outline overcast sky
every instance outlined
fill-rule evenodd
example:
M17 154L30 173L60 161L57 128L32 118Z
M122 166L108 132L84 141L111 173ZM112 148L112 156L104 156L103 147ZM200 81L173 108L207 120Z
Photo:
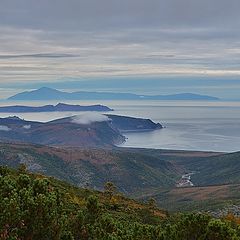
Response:
M127 91L170 93L188 91L211 94L227 98L237 98L240 90L240 30L240 0L92 0L0 0L0 90L2 95L6 95L24 88L53 84L60 83L59 86L70 89L77 86L81 88L81 81L96 81L101 82L103 78L112 83L127 79L136 82ZM140 87L147 85L141 85L136 89L138 79L151 82L152 88ZM114 86L110 87L104 85L107 90L114 90ZM101 83L97 86L101 91ZM155 80L158 88L154 87Z

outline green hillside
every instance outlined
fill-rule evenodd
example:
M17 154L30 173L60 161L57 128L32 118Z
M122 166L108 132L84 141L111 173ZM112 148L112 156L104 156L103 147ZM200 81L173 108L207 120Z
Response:
M202 186L212 185L231 184L240 184L240 152L235 152L237 153L222 154L215 156L204 157L190 158L192 159L185 158L179 159L175 161L189 171L195 171L196 173L192 176L192 180L196 186Z
M159 207L172 211L216 210L234 204L240 205L240 187L238 170L239 169L239 153L229 154L205 152L178 151L145 149L122 148L106 149L57 148L38 145L20 144L0 143L0 165L16 168L21 164L25 164L28 170L34 173L38 173L57 178L79 187L103 190L104 183L109 181L114 183L119 191L127 196L143 201L152 197L155 198ZM186 188L180 188L176 187L177 182L181 179L182 174L191 171L196 171L191 180L194 184L194 187Z
M171 163L160 158L129 150L129 151L118 149L91 149L69 148L56 148L39 145L19 144L0 144L0 164L16 168L23 162L31 172L39 172L68 182L81 187L86 186L97 189L101 189L105 182L109 181L114 182L120 191L126 194L131 194L151 188L162 188L174 186L181 175L176 167Z
M101 192L75 187L61 181L38 174L29 174L22 164L17 171L4 167L0 167L0 238L4 240L15 240L19 239L26 240L61 240L87 239L98 240L119 240L123 239L130 240L189 240L196 239L235 240L240 239L240 233L237 225L235 219L227 220L215 219L203 214L178 214L170 217L166 212L156 208L154 200L149 200L147 204L142 204L130 199L124 197L118 194L113 184L109 183L105 184L105 191Z

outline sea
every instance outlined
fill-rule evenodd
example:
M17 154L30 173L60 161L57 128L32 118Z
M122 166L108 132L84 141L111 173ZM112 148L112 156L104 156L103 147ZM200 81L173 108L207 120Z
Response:
M120 147L134 147L162 149L205 151L230 152L240 151L240 102L228 101L156 101L142 100L140 101L65 101L63 103L85 105L100 104L105 105L116 110L110 114L113 114L143 118L147 118L160 123L165 127L161 129L153 131L134 132L124 133L127 138L126 142L120 145ZM26 120L31 120L45 122L59 118L72 116L81 114L78 112L55 112L53 113L24 113L18 114L0 113L0 117L17 116ZM57 101L34 101L28 102L16 101L0 101L0 106L15 105L40 106L50 104L57 104Z

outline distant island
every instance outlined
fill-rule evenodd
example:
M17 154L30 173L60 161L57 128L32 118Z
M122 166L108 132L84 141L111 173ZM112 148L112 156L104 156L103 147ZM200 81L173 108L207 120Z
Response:
M129 93L123 93L101 92L89 92L85 91L71 92L65 92L57 90L52 88L43 87L36 90L22 92L8 98L8 100L24 100L28 101L35 100L196 100L194 101L201 100L208 100L215 101L220 99L215 97L190 93L184 93L168 95L140 95Z
M103 105L94 105L86 106L76 105L72 105L61 103L60 103L56 105L34 106L22 106L18 105L14 106L6 106L0 107L0 112L17 113L24 113L29 112L27 113L34 112L59 112L76 111L74 112L83 111L91 111L104 112L113 111L113 109Z

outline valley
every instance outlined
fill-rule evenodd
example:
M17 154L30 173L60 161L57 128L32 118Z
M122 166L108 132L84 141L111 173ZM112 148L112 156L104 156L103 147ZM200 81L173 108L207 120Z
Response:
M39 173L57 178L78 186L92 189L101 190L105 182L110 181L116 185L119 191L130 197L143 201L152 197L157 200L158 206L169 211L206 211L218 209L235 204L240 204L240 179L236 176L229 174L228 182L221 174L224 170L234 172L235 165L229 165L229 161L234 161L237 165L239 153L231 154L208 152L176 151L167 150L120 148L115 147L102 149L98 148L56 147L49 147L41 145L1 143L0 148L0 164L16 168L21 164L25 164L28 170L32 172ZM208 164L213 161L217 162L213 179L208 172ZM185 178L189 181L189 174L191 174L191 181L194 185L190 184L179 187L179 179ZM222 168L226 164L228 168ZM201 169L196 167L201 165ZM192 174L194 170L198 170Z

